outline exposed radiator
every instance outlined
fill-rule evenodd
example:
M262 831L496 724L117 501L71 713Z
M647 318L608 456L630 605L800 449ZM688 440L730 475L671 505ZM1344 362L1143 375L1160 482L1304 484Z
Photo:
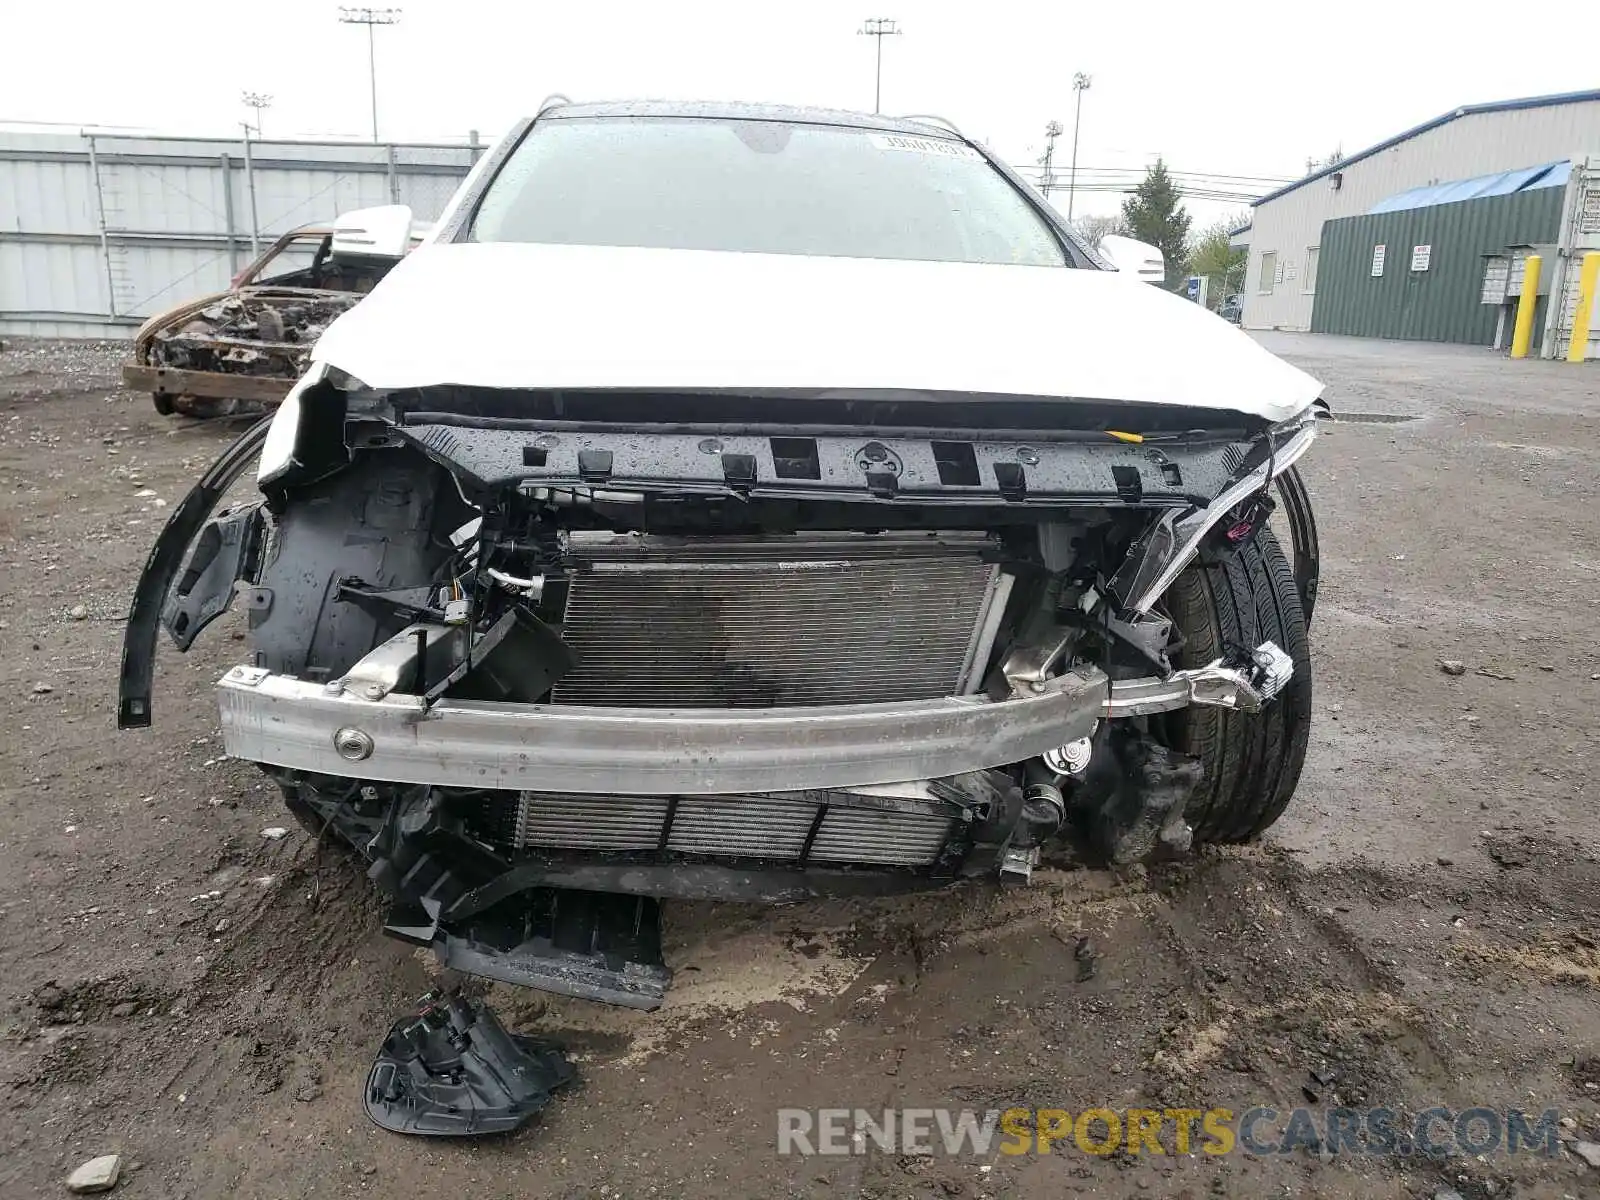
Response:
M749 707L866 703L930 698L975 691L1012 579L983 557L989 543L980 535L838 535L747 539L672 539L574 535L570 583L562 636L577 661L553 692L555 703L691 707Z
M525 792L517 796L514 822L504 823L516 848L615 851L657 851L721 857L750 857L816 864L928 865L935 860L951 832L957 811L941 801L896 801L869 794L825 793L708 797L614 797Z

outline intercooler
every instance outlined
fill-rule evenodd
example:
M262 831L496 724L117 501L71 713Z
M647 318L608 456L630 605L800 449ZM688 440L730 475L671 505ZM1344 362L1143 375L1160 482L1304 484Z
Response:
M576 662L555 688L552 701L563 704L709 708L875 703L934 698L977 691L1012 580L993 563L993 543L982 534L845 534L741 538L683 538L573 534L569 544L569 580L562 635Z
M767 795L700 797L618 797L527 792L506 797L512 808L498 824L500 840L508 840L518 849L645 851L716 857L752 857L796 863L921 866L933 863L951 833L952 823L962 815L958 806L921 794L920 785L912 784L850 792L783 793Z

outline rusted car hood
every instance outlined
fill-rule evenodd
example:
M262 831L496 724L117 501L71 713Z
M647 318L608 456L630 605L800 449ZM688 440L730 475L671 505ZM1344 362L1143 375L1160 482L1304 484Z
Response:
M335 320L317 344L314 357L380 390L446 384L500 388L873 389L1055 397L1213 408L1282 421L1306 409L1321 393L1321 383L1269 353L1232 326L1183 298L1123 275L1091 270L646 249L517 244L435 244L413 252L356 308Z

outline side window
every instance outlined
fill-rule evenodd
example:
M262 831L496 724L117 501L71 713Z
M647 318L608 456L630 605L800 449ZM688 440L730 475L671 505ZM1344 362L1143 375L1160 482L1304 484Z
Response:
M1302 292L1306 294L1314 294L1315 290L1319 252L1319 247L1308 247L1305 254L1304 272L1302 282Z
M1264 294L1273 293L1276 273L1278 268L1277 253L1268 251L1260 254L1260 265L1258 281L1258 294Z

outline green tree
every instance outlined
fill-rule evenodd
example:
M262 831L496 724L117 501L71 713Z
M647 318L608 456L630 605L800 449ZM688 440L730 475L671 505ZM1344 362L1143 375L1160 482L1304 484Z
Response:
M1208 277L1208 305L1213 308L1219 307L1228 295L1242 290L1247 250L1230 246L1230 231L1250 223L1249 213L1239 213L1231 216L1220 218L1205 228L1192 242L1187 256L1189 274Z
M1162 159L1158 158L1155 164L1148 168L1145 177L1123 202L1122 213L1131 237L1158 247L1165 258L1167 286L1183 278L1187 268L1187 240L1192 218L1182 206L1179 192Z

